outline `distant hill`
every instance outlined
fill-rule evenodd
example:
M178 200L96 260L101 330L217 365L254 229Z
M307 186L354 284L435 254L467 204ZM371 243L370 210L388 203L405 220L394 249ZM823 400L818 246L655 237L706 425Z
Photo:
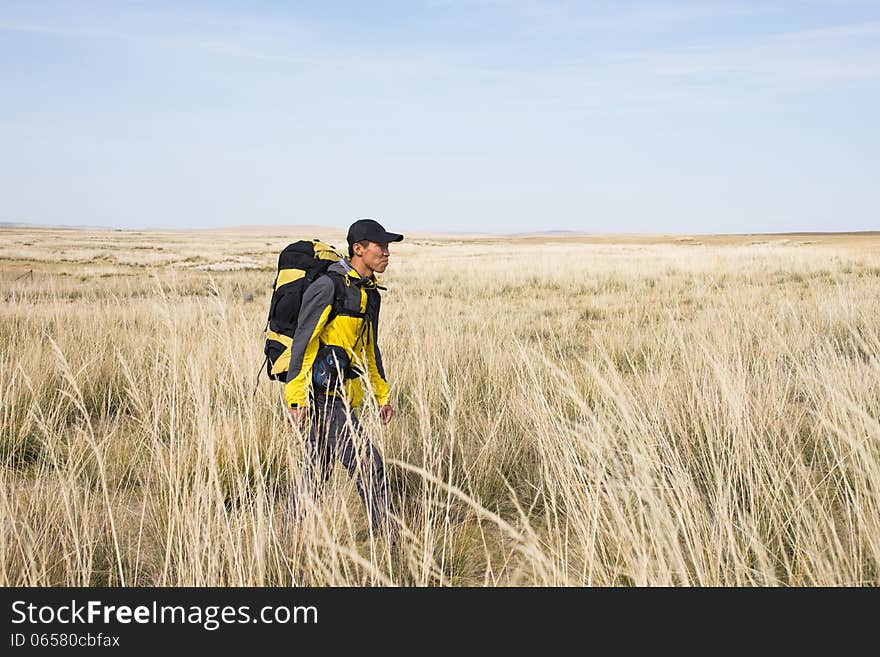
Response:
M59 230L95 230L118 231L122 229L104 226L76 225L64 224L44 224L20 222L16 222L0 221L0 228L23 228L36 229Z
M880 237L880 230L864 231L806 231L769 233L656 233L594 232L567 230L548 230L505 233L468 231L411 231L404 227L388 225L388 230L395 230L416 239L446 238L481 239L532 239L536 238L557 239L571 238L592 239L605 242L610 239L661 240L707 240L711 241L749 237L757 239L821 238L870 237ZM335 227L306 224L248 224L234 226L202 228L160 228L154 227L132 228L120 228L101 226L61 224L54 225L19 222L0 221L0 228L32 229L182 233L264 234L268 236L285 236L303 238L323 238L344 236L348 225Z

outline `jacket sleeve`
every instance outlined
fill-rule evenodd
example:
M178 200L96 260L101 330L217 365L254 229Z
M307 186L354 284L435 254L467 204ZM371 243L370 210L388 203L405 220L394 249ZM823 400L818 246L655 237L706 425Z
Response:
M380 304L377 299L376 317L371 324L369 332L370 338L367 348L367 362L370 381L374 391L374 395L379 406L382 406L388 403L390 393L382 362L381 355L378 344L378 320Z
M291 350L291 356L285 389L285 399L288 407L302 407L307 403L311 371L320 343L320 336L328 320L332 308L334 293L333 281L327 276L322 276L312 283L304 292Z

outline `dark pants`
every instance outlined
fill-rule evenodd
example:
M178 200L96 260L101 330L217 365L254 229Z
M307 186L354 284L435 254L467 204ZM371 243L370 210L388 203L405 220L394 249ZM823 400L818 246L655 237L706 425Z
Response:
M390 503L382 457L362 430L355 414L341 398L333 395L315 395L310 411L310 429L306 446L303 486L316 502L324 485L331 473L335 458L339 459L355 480L358 492L366 507L374 532L391 531L389 524ZM293 507L297 507L294 492Z

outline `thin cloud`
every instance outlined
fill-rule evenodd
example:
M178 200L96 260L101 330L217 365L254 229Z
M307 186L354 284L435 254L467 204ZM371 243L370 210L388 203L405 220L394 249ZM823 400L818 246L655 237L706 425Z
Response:
M869 23L800 31L735 42L677 48L650 49L613 55L609 58L623 65L670 78L719 77L732 76L754 81L785 83L801 83L807 86L833 84L858 80L874 79L880 75L880 23Z

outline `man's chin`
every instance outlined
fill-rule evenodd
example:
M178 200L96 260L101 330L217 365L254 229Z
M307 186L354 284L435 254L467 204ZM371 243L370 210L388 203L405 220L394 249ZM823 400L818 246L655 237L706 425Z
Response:
M374 272L379 273L384 273L388 265L387 261L386 263L382 263L378 265L377 266L374 270Z

